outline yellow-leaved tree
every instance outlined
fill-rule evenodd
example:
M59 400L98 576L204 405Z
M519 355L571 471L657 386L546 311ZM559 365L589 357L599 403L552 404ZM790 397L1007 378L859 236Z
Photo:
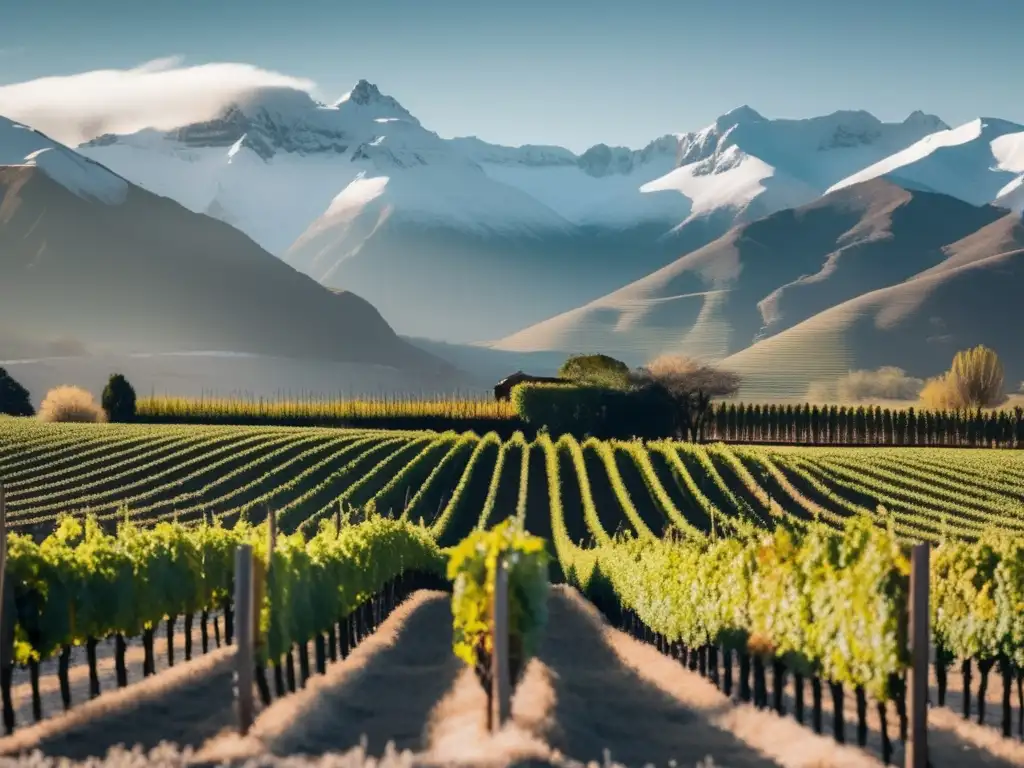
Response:
M929 380L921 392L921 403L925 408L937 410L958 410L995 407L1005 400L1004 385L1004 369L995 351L982 345L957 352L950 370L941 376Z
M1000 403L1005 397L1003 389L1004 385L1004 369L999 357L992 349L980 345L975 348L958 352L954 358L952 366L948 375L964 407L973 408L991 407Z

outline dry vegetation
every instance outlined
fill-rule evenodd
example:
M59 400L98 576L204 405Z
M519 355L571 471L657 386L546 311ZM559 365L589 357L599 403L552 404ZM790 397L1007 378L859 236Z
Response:
M922 379L908 376L904 370L894 366L888 366L873 370L861 370L853 371L833 382L813 382L808 390L807 401L815 404L848 403L872 403L892 401L914 401L918 399L925 383Z
M806 395L807 402L815 404L866 404L899 403L909 406L916 403L929 410L957 410L998 407L1007 403L1007 396L1004 390L1004 376L1002 363L994 351L983 346L957 352L949 370L926 381L909 375L902 368L887 366L874 370L855 370L835 380L811 382Z
M958 352L949 371L928 381L921 395L921 402L926 408L953 410L997 407L1005 401L1003 365L995 352L983 346L979 346L972 349Z
M106 421L106 413L95 401L92 394L81 388L73 386L61 386L50 390L45 397L39 409L38 418L43 421L50 422L65 422L98 423Z

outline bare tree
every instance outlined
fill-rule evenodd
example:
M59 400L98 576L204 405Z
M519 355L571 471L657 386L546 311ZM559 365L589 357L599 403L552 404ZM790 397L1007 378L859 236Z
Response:
M702 440L707 419L710 413L712 399L734 395L738 391L741 381L740 375L724 370L685 356L666 354L658 357L633 373L632 378L636 386L658 386L670 395L676 406L677 429L683 436L697 442Z

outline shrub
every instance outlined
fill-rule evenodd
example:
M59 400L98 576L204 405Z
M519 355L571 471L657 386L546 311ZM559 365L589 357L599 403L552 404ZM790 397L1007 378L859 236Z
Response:
M35 412L31 404L29 393L23 386L12 377L8 373L4 368L0 368L0 414L15 416L33 416Z
M952 383L948 373L929 379L920 393L920 403L923 408L934 411L956 411L964 409L958 393Z
M911 401L918 399L925 384L924 379L908 376L903 369L893 366L884 366L875 370L854 370L836 379L814 381L810 383L806 397L808 403L823 404L839 403L844 404L864 402L869 403L904 400Z
M518 416L528 424L538 427L545 426L552 434L559 435L566 433L581 435L599 429L602 421L601 398L607 390L597 387L535 383L521 383L512 389L511 400Z
M672 436L674 431L674 402L660 387L640 387L627 391L595 386L588 386L524 383L516 386L512 392L512 402L520 419L537 428L545 427L553 435L571 434L579 438L590 436L607 439L638 437L651 439Z
M853 402L897 400L917 400L925 383L922 379L908 376L904 370L893 366L885 366L875 370L862 370L852 371L845 376L840 378L837 384L837 393L840 403Z
M103 391L101 399L102 407L106 414L107 418L110 422L129 422L134 421L136 413L136 394L133 388L122 374L111 374L107 384Z
M74 386L59 386L49 391L41 404L38 415L39 420L50 422L72 422L99 423L106 421L106 415L102 408L96 404L92 394L85 390Z

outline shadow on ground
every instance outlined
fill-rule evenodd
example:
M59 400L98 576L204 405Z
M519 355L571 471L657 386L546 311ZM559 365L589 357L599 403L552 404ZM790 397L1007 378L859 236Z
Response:
M624 663L605 639L602 624L564 593L553 592L549 605L549 619L547 633L537 657L550 671L555 697L553 717L544 737L553 748L580 761L603 761L606 749L614 762L629 765L663 765L694 766L710 755L716 764L737 768L772 766L776 763L710 722L705 713L695 711L640 677Z
M38 749L47 755L80 760L105 754L112 747L123 744L138 745L148 751L164 740L183 747L199 747L203 742L235 724L233 701L233 649L223 649L121 690L105 694L72 710L68 714L25 729L0 742L0 754L11 754Z
M431 713L454 684L464 665L451 651L451 617L448 596L441 593L419 593L402 606L344 664L328 670L327 676L311 679L306 690L280 702L262 714L257 728L266 732L259 736L271 753L280 756L345 751L366 741L368 755L382 755L389 740L400 750L425 750Z

